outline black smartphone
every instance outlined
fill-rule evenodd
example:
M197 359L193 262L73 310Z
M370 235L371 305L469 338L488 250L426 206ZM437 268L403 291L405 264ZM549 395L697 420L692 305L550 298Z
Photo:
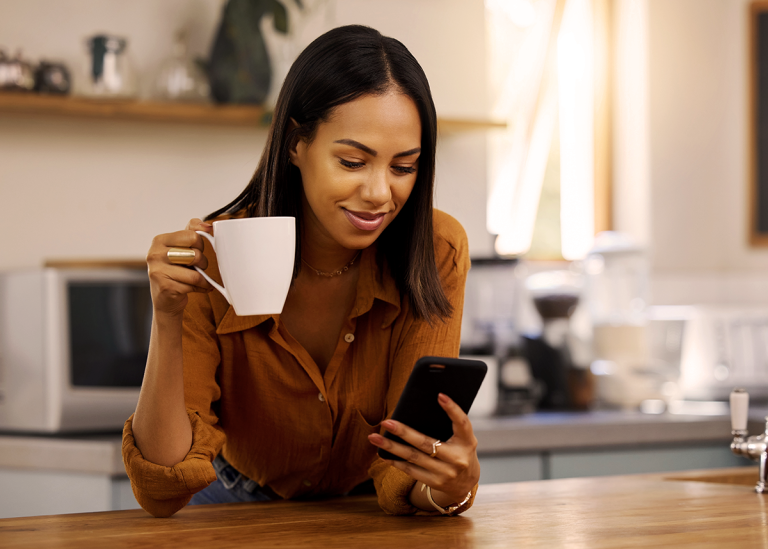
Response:
M464 412L468 413L487 372L487 365L482 361L464 359L426 356L419 359L415 365L393 413L392 418L426 435L442 441L450 439L453 435L452 421L437 401L439 392L445 394L458 404ZM402 458L380 448L377 453L384 459L404 461ZM384 437L399 443L410 446L407 442L389 432L385 432Z

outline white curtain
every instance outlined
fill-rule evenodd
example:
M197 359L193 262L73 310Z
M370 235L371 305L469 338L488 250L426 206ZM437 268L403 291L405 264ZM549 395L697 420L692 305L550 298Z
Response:
M521 255L528 251L531 245L544 175L553 138L559 121L561 176L561 224L563 256L571 260L582 256L591 245L594 228L593 189L594 170L593 157L593 90L591 0L486 0L492 116L507 121L508 130L489 136L490 184L488 204L488 231L497 235L496 250L503 255Z
M508 121L508 130L491 135L489 139L490 169L490 184L488 204L488 231L498 235L496 245L497 252L506 255L518 255L526 252L530 247L542 183L557 116L557 99L556 76L554 68L557 30L564 0L540 0L534 3L527 0L486 0L488 24L492 117ZM529 16L524 17L526 6Z

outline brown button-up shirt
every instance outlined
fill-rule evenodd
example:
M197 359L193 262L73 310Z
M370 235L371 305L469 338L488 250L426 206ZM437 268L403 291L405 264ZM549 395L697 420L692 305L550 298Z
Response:
M323 374L305 349L290 334L278 315L239 316L218 292L190 294L183 321L183 352L185 400L193 431L193 445L183 462L169 468L146 461L134 443L131 418L126 422L123 440L123 457L137 501L154 516L169 516L188 503L192 495L216 479L211 461L220 452L238 471L285 498L343 494L372 476L383 510L395 514L414 513L407 497L415 481L376 456L377 449L366 438L380 429L379 423L391 414L416 360L425 355L454 357L458 355L464 290L469 261L466 236L460 224L445 213L434 210L435 258L445 293L455 310L451 318L432 324L413 316L407 296L401 296L387 269L383 273L377 266L375 245L362 252L355 302L339 335L335 352ZM215 253L207 245L208 274L220 282Z

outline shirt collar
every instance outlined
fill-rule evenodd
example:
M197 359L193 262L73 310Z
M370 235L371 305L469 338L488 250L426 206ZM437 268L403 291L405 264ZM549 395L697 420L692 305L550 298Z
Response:
M262 315L238 316L235 312L234 308L230 304L221 321L217 327L216 334L227 334L247 330L260 324L269 319L273 319L275 324L280 316L276 314L271 315L267 314Z
M386 264L383 271L379 268L376 256L376 248L375 244L362 251L360 262L360 274L357 285L357 296L352 312L352 317L358 317L370 311L373 306L374 300L379 300L386 304L386 310L383 316L382 328L388 327L397 318L401 311L399 290ZM237 316L233 307L229 305L216 329L216 334L227 334L246 330L261 324L269 319L277 323L279 318L278 314L268 315Z
M357 298L352 313L353 317L361 316L371 310L374 300L379 300L387 305L386 310L383 316L382 328L388 327L397 317L400 313L400 293L387 265L380 269L377 259L377 249L375 244L363 250L361 260L361 271L357 286Z

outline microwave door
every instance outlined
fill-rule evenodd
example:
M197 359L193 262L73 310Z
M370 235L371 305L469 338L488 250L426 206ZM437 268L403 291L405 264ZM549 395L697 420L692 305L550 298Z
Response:
M72 283L69 290L70 304L70 316L71 382L74 387L140 387L147 357L151 324L151 299L147 284L112 283Z

